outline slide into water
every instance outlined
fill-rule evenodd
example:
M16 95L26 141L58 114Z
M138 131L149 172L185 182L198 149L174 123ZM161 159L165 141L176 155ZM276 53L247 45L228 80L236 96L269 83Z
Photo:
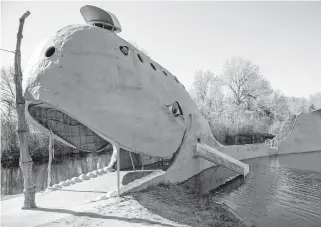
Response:
M295 153L317 151L321 151L321 109L307 113L301 113L296 115L292 115L284 124L277 135L271 140L267 140L266 143L277 149L279 154L291 153Z
M299 115L293 128L291 132L287 136L284 140L281 140L278 144L278 150L282 153L294 153L314 151L321 151L321 109L307 113L303 113Z

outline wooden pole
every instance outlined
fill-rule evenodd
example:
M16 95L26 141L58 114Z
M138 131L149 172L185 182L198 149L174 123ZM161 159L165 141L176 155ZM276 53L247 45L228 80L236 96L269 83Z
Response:
M117 152L117 195L119 198L120 194L120 150L118 146L116 146Z
M23 28L25 19L30 15L30 11L26 11L22 16L19 21L20 21L17 35L17 39L15 55L14 63L15 69L14 79L15 83L16 91L16 108L18 119L18 134L20 146L20 153L19 164L23 174L24 180L24 196L25 200L22 209L36 208L35 197L36 187L32 169L33 167L33 162L28 150L28 129L27 124L25 118L25 100L22 91L22 78L23 76L21 70L21 54L20 50L21 44Z

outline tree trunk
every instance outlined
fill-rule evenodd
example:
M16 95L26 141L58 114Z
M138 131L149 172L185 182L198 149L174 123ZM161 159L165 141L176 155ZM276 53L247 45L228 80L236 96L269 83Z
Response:
M20 145L20 153L19 164L23 174L24 180L24 194L25 198L24 203L22 209L36 208L35 197L36 188L33 173L33 162L28 150L28 129L27 124L25 118L25 102L24 97L22 93L22 83L21 60L21 55L20 48L21 44L23 27L25 19L31 14L28 10L20 19L19 28L18 28L16 48L15 55L15 71L14 78L16 90L16 107L18 119L18 134Z

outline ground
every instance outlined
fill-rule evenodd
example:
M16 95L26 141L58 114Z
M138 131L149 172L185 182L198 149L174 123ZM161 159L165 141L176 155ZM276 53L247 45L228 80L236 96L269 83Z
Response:
M169 186L161 186L151 187L145 190L127 195L120 198L113 198L98 202L89 209L82 212L72 213L68 216L64 218L48 223L41 225L46 227L53 226L70 226L74 227L109 226L120 226L124 227L135 226L198 226L202 227L213 226L244 226L244 224L230 212L221 205L216 203L208 197L189 192L182 186L173 185Z

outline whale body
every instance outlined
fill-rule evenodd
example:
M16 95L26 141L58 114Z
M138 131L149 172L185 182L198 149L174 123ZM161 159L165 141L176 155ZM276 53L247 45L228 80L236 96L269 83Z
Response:
M68 145L91 152L101 149L106 145L105 140L116 144L120 147L134 152L157 157L171 157L178 147L183 136L188 115L192 114L200 126L199 130L194 132L200 137L204 134L210 135L211 131L208 123L199 111L183 85L168 71L113 32L90 25L71 25L63 28L49 38L38 48L25 72L30 77L25 87L25 95L27 99L27 111L30 121L38 126L51 131L63 142Z

